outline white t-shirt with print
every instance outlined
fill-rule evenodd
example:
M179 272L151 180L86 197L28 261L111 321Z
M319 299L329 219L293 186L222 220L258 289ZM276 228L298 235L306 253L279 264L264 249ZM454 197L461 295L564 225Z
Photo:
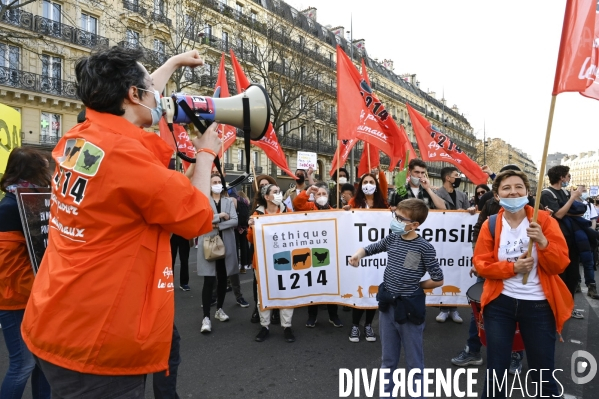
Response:
M419 186L415 188L411 186L410 187L411 189L415 198L418 198L418 193L419 195L420 188Z
M498 257L499 261L506 261L515 263L522 254L527 252L529 242L529 238L526 231L530 223L526 217L517 228L512 229L506 219L502 216L502 229L500 239L500 245L498 253ZM533 268L529 274L528 280L526 285L522 284L523 274L518 274L515 276L504 280L504 286L502 294L516 299L525 300L546 300L537 272L538 258L536 244L533 245L532 256L534 260Z
M584 215L582 216L587 220L591 220L596 219L598 218L598 214L596 209L594 205L589 206L588 202L583 200L584 201L580 201L586 206L586 211Z

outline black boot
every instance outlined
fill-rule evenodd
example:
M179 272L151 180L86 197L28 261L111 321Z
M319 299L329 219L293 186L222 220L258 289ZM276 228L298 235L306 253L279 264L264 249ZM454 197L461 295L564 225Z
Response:
M597 292L596 284L594 283L592 283L587 286L588 288L588 290L587 295L593 299L599 299L599 295Z

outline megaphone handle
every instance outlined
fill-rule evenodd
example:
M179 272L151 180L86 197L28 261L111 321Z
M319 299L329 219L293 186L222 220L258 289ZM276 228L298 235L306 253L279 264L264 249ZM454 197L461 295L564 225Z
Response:
M246 172L249 176L250 160L250 149L251 141L250 143L251 133L250 116L249 97L242 97L243 113L243 120L244 128L243 126L244 135L244 139L246 158Z

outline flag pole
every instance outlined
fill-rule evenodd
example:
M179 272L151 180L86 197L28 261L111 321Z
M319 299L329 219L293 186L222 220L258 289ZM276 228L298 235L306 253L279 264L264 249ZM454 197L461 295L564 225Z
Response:
M550 110L548 120L543 153L537 184L535 203L533 217L530 223L536 223L537 221L542 191L542 186L543 176L545 172L547 156L548 156L548 148L551 134L554 112L556 101L556 95L553 95L551 101ZM530 257L532 253L533 243L531 239L528 246L527 257ZM529 273L525 273L523 277L522 283L527 284Z
M340 186L339 182L340 164L340 148L341 142L342 141L338 140L337 153L337 167L336 171L337 183L336 181L337 193L336 199L337 205L336 203L336 208L339 209L340 199Z
M366 143L366 147L368 159L368 173L371 173L372 171L371 163L370 152L370 144L368 143Z

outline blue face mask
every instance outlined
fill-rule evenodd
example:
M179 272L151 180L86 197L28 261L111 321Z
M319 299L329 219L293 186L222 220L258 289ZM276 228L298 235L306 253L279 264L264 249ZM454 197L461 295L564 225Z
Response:
M569 182L562 182L561 185L564 189L565 188L569 185Z
M396 234L401 235L407 234L406 233L405 228L407 227L406 223L400 222L395 219L392 219L390 226L391 231Z
M156 103L156 108L151 108L145 105L140 103L138 104L150 110L152 118L152 124L148 125L144 124L142 126L147 128L158 124L163 113L162 104L160 100L160 94L156 89L153 92L155 99ZM138 88L138 90L142 90L148 92L152 92L152 91L144 89Z
M525 207L528 203L528 196L523 197L509 198L500 198L499 203L505 210L511 213L515 213L519 211Z

